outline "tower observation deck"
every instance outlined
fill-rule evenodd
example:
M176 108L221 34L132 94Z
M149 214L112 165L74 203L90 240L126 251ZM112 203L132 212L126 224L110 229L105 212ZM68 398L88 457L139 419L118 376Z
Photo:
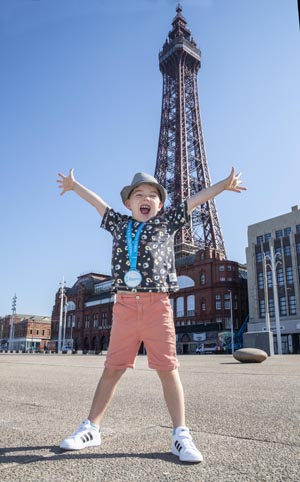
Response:
M175 206L190 196L211 185L211 181L206 156L201 123L197 82L197 74L201 65L201 53L192 37L186 21L182 14L182 8L178 4L172 27L159 55L159 65L163 78L163 87L160 132L155 172L155 178L168 190L170 206ZM214 199L203 204L193 211L190 224L179 231L175 238L175 252L177 258L189 255L207 247L217 250L222 257L226 258L225 248L217 211Z

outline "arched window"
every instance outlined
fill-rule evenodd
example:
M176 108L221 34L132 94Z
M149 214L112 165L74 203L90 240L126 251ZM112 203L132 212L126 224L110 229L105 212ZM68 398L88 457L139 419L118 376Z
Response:
M195 284L192 278L189 277L184 275L180 275L182 276L178 276L178 284L180 289L183 288L193 287Z
M194 316L195 314L195 295L189 295L187 298L187 315L190 316Z
M72 301L68 301L67 306L67 311L77 310L76 309L76 304Z
M176 300L176 317L183 317L184 315L184 298L182 297L178 297Z

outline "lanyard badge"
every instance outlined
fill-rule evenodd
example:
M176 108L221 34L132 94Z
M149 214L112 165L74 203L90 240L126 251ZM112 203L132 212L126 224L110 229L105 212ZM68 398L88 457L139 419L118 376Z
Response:
M138 250L139 241L143 227L144 227L145 223L141 223L137 230L134 240L132 238L132 220L130 220L127 227L126 233L126 237L130 267L129 271L125 274L124 279L125 284L130 288L134 288L141 284L142 279L142 275L139 270L136 269L137 264Z

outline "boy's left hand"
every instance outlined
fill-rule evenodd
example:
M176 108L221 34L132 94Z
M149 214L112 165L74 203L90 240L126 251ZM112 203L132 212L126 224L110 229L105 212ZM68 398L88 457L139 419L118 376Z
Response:
M228 190L240 193L242 191L248 190L247 189L247 188L239 185L244 181L240 180L241 173L236 174L235 171L234 167L232 167L231 173L225 181L226 181L226 185L225 189Z

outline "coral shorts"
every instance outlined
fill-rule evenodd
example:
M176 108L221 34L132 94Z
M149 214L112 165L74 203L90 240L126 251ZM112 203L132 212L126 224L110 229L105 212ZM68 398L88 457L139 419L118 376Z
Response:
M113 321L108 351L105 366L109 368L117 369L134 368L135 360L142 341L147 353L149 368L164 371L171 371L178 367L179 363L176 354L176 338L172 310L167 293L150 293L141 293L117 294L115 303L113 309Z

